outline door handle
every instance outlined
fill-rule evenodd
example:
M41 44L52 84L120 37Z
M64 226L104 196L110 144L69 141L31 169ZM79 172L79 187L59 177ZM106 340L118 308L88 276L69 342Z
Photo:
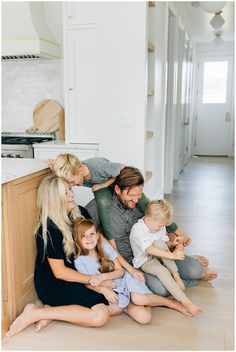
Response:
M225 117L225 122L230 122L231 121L231 117L230 112L226 112Z

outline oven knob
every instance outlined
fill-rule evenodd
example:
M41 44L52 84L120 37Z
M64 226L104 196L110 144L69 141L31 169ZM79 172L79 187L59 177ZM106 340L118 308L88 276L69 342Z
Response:
M6 157L10 158L14 158L14 154L12 153L6 155L8 156Z
M1 156L2 158L6 158L7 156L7 154L6 153L2 153Z
M23 158L23 154L16 154L16 156L14 157L19 158Z

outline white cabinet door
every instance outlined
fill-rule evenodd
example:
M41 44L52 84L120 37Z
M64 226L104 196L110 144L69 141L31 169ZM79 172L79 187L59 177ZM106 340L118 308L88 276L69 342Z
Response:
M101 126L97 118L99 109L99 97L98 56L98 52L97 48L98 42L97 28L92 29L83 29L67 30L67 43L68 47L67 68L67 82L68 86L66 107L67 125L67 141L70 143L98 143L98 130Z
M70 2L66 3L66 22L67 26L76 25L93 25L97 23L98 21L98 15L97 6L96 2L90 2L82 1L80 2Z

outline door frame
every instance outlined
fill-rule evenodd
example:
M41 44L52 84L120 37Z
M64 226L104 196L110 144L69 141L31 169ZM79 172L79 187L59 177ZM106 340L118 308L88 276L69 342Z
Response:
M202 59L211 58L215 60L227 57L230 57L232 65L232 77L228 83L230 92L229 103L229 111L231 116L231 120L229 122L229 130L228 151L227 156L234 156L234 122L235 118L234 113L234 80L235 82L234 75L234 55L230 52L224 52L216 53L197 53L196 58L195 81L195 88L194 111L194 115L195 117L193 121L193 155L195 155L196 138L197 128L198 101L198 94L199 84L200 76L199 78L200 66L200 60Z

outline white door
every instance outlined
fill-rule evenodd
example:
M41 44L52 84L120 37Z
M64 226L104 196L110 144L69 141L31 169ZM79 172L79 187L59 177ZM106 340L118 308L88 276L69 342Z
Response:
M201 57L199 61L197 106L196 123L195 155L204 155L227 156L229 152L230 120L231 122L230 110L231 100L233 65L232 57L221 57Z

